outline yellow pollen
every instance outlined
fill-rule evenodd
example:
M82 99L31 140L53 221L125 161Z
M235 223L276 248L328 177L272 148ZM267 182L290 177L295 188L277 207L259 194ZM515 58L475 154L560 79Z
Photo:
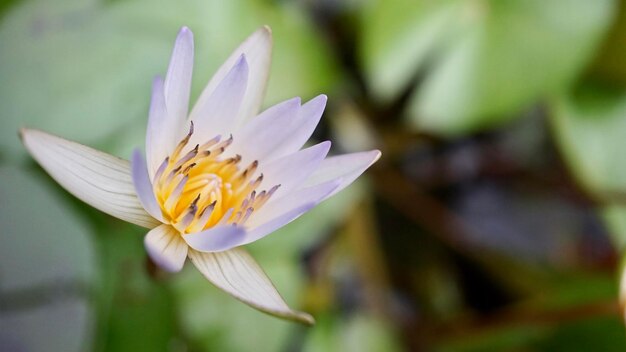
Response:
M187 146L193 133L193 121L189 133L181 140L171 155L165 159L154 176L153 185L156 197L165 219L181 233L196 233L217 225L228 224L243 225L254 211L266 203L280 185L274 185L267 191L256 192L264 179L261 173L253 179L259 166L258 161L254 161L244 168L239 167L242 157L238 155L226 158L220 157L233 142L233 137L223 140L218 136L200 145Z

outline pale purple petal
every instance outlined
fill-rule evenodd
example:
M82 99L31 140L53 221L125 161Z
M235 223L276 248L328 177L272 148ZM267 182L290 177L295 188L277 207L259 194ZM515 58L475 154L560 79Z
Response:
M135 150L133 153L131 163L132 178L136 193L144 209L156 219L164 223L160 207L155 197L154 192L147 169L145 160L139 150Z
M253 212L252 216L245 226L248 228L245 238L240 244L241 245L253 242L273 232L294 220L311 209L324 199L340 185L341 180L334 180L328 182L296 191L289 194L279 199L275 199L259 209L258 211Z
M151 228L158 226L160 222L147 213L141 204L135 191L131 175L131 168L129 162L94 149L38 130L22 129L20 133L24 144L35 160L62 186L73 195L90 205L110 215L143 227Z
M212 283L237 299L261 311L278 317L292 320L302 323L312 325L315 321L309 314L295 311L289 308L270 280L253 258L242 248L236 248L218 253L204 253L189 249L189 257L198 270Z
M218 135L227 135L232 132L232 128L235 117L239 110L245 93L248 80L248 65L245 56L242 55L229 72L215 89L212 94L202 101L198 101L190 118L194 123L194 133L190 141L190 145L201 144Z
M320 163L319 167L304 183L305 186L311 186L337 179L342 179L341 184L331 193L327 197L327 198L337 193L349 185L368 168L380 158L381 154L377 149L372 151L360 152L328 157Z
M246 39L229 57L214 75L203 91L198 101L192 110L191 115L193 120L197 119L197 116L201 116L200 110L204 110L203 106L216 89L220 83L243 54L245 55L249 66L249 78L245 93L245 96L241 103L241 107L235 116L230 117L232 120L233 132L247 120L257 114L261 106L264 97L268 79L271 60L272 39L269 27L262 27Z
M155 264L167 271L172 272L176 272L181 270L184 264L188 251L188 246L177 231L169 225L164 224L151 230L144 238L144 245L148 254Z
M234 138L233 144L229 149L229 153L242 155L242 164L250 163L254 160L264 161L268 159L281 144L290 137L290 132L294 130L300 109L300 98L293 98L270 107L254 118L238 131L233 134Z
M275 160L266 164L260 163L259 168L264 176L264 184L268 186L281 185L274 196L278 198L285 194L287 194L293 190L299 188L310 175L317 169L328 153L331 144L330 141L326 141Z
M177 123L173 124L180 129L187 116L188 110L193 68L194 52L193 34L190 29L186 27L182 27L177 36L174 46L164 84L164 95L168 113L171 114L171 119Z
M211 228L201 232L183 235L183 237L189 246L196 250L203 252L218 252L230 249L239 245L245 236L245 230L244 228L232 225L224 225Z
M289 131L288 136L281 144L273 149L269 159L280 157L294 152L300 149L306 143L313 133L320 120L326 105L327 99L326 95L319 95L303 105L296 117L296 123L292 124L293 128Z
M176 138L177 138L179 129L178 122L168 116L167 109L165 104L164 87L162 77L156 77L153 82L152 93L146 137L146 155L148 162L148 172L152 180L156 171L177 143Z

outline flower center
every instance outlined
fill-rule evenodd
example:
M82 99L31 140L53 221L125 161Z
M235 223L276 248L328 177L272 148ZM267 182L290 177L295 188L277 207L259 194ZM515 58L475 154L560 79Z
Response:
M188 143L193 133L193 122L191 122L190 131L177 146L171 155L164 160L154 176L153 185L155 195L165 219L181 233L196 233L219 224L243 225L254 211L263 205L281 185L277 185L257 193L257 189L263 180L262 172L257 178L252 178L258 167L258 161L254 161L245 168L240 168L241 155L225 158L221 157L233 140L233 136L223 141L219 135L201 145L196 145L189 151Z

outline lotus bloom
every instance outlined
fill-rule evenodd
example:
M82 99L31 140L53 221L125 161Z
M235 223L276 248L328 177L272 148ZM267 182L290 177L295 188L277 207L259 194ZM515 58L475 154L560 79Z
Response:
M266 313L306 323L314 323L310 315L290 309L259 266L241 246L258 240L297 218L351 183L380 157L380 151L373 151L326 157L331 144L327 141L302 149L317 125L325 107L326 97L321 95L304 104L297 98L282 102L258 114L268 79L272 41L270 29L264 26L245 40L216 72L188 114L194 50L193 35L189 28L182 28L177 37L165 79L154 79L146 137L146 159L137 149L129 162L93 149L37 130L25 129L21 131L22 140L29 152L53 178L75 196L96 208L115 217L150 229L144 239L146 251L156 264L170 272L180 271L187 257L209 281L245 303Z

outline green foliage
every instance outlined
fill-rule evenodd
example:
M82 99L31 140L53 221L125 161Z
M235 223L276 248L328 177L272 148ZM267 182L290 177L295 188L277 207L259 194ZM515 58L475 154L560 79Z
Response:
M96 1L32 1L16 7L6 18L0 30L0 75L5 83L0 88L0 113L5 124L0 133L0 148L15 157L23 151L14 136L17 129L24 126L35 127L95 146L126 157L134 147L142 146L152 79L157 75L164 75L175 35L182 25L192 27L197 41L193 96L197 96L215 70L240 41L261 25L270 23L276 32L275 41L279 43L274 51L273 71L266 103L275 103L296 94L309 98L324 91L329 92L336 75L323 43L314 34L301 14L294 8L277 8L253 1L242 0L229 2L192 0L158 2L138 0L102 4Z
M1 296L0 323L4 336L14 336L15 350L54 350L79 351L90 345L93 334L93 319L95 310L92 301L93 289L98 279L97 262L98 254L89 238L89 227L83 218L79 217L51 184L42 182L41 174L25 168L3 165L0 169L0 221L2 228L0 235L0 292ZM48 216L39 216L43 210Z
M614 4L612 0L594 1L519 1L515 0L501 1L476 0L472 1L419 1L409 8L403 7L400 1L394 6L385 1L379 3L396 11L372 11L374 19L365 21L363 44L371 86L386 92L381 96L392 97L402 90L426 58L431 57L430 67L422 83L412 97L408 112L413 126L443 134L464 133L491 126L514 117L519 111L547 95L562 90L579 74L610 25ZM401 16L397 16L397 11L407 11Z

